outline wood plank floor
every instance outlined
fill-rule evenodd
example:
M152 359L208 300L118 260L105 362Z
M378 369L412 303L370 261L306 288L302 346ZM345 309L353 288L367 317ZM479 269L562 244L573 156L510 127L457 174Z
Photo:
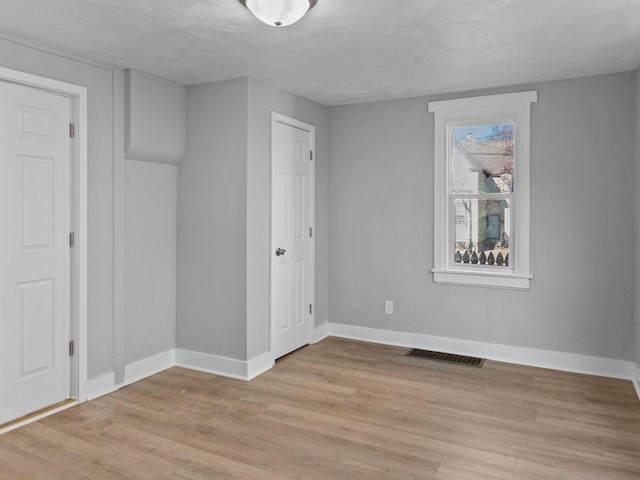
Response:
M102 398L74 407L0 437L0 479L375 479L495 480L500 479L640 479L640 403L630 382L487 361L483 368L471 368L403 356L405 349L334 338L330 338L280 359L273 369L248 383L175 367Z

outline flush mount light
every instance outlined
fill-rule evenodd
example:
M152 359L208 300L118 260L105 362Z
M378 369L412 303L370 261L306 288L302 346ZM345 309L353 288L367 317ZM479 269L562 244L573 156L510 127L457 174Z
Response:
M282 27L288 26L300 20L306 13L309 10L315 6L317 0L238 0L260 20L264 23L271 26Z

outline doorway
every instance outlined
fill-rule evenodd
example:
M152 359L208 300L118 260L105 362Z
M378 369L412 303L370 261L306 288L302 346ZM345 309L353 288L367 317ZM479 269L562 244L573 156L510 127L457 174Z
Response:
M78 354L79 346L86 353L86 188L86 89L0 67L0 245L0 425L74 398L78 398L86 377L86 355Z

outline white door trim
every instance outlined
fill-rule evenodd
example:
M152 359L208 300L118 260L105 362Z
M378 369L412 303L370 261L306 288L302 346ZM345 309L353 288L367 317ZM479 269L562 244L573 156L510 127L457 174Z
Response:
M272 194L271 189L272 182L271 178L273 161L272 157L273 145L273 132L275 123L279 123L293 127L310 133L311 139L311 150L312 154L311 171L312 178L311 187L311 191L312 217L310 222L313 229L313 234L311 237L311 268L310 283L311 297L310 301L313 306L310 323L308 321L308 344L313 343L313 335L315 323L315 243L316 234L315 225L315 166L316 162L315 139L315 126L303 122L276 112L271 111L270 140L270 213L271 211ZM270 245L269 256L270 260L269 281L269 317L270 321L269 325L270 347L271 356L272 360L271 365L275 360L274 345L272 324L273 324L271 303L272 297L271 271L273 267L272 262L273 257L271 254L277 246L272 244L273 219L270 217Z
M75 126L75 135L71 150L72 192L71 219L73 231L75 232L75 247L71 252L71 335L76 345L75 354L71 362L71 396L80 401L85 400L87 379L87 248L87 105L87 88L1 67L0 67L0 80L28 86L71 98L71 118Z

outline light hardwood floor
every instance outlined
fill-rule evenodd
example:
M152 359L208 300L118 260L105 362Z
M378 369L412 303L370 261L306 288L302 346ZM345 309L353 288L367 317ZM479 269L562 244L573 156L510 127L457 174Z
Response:
M0 437L0 479L259 479L436 479L440 480L551 479L640 479L640 403L630 382L487 361L483 368L458 366L403 356L405 349L334 338L330 338L280 359L273 369L248 383L175 367L101 398L64 411Z

